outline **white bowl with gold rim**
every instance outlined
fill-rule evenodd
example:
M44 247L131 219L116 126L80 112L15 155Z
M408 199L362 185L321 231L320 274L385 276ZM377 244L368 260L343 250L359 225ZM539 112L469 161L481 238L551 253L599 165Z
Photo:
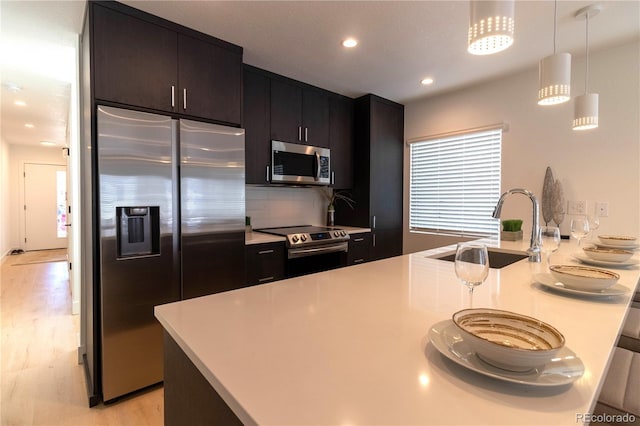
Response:
M565 338L556 328L535 318L508 311L484 308L466 309L455 313L452 318L454 323L460 331L465 342L469 344L477 356L487 363L502 369L512 371L527 371L541 366L550 361L565 344Z
M634 252L629 250L615 248L599 247L586 247L582 249L586 255L591 258L597 260L609 262L624 262L628 260L633 256Z
M569 265L551 265L549 269L554 278L569 288L586 291L599 291L613 286L619 280L620 275L614 272L603 269L585 266Z
M637 243L637 239L636 237L620 235L599 235L598 238L602 243L607 245L614 246L625 247L623 246L634 247Z

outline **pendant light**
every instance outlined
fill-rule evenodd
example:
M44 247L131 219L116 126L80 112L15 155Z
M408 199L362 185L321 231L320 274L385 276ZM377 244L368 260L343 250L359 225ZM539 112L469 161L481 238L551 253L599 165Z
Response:
M539 78L538 105L553 105L563 103L570 100L571 60L571 55L568 53L556 53L557 10L557 1L554 1L554 24L553 47L553 55L547 56L539 62Z
M591 5L579 10L574 17L581 19L586 18L586 38L585 71L585 91L584 95L576 97L575 101L574 110L573 130L586 130L598 127L598 117L599 113L598 109L599 97L598 93L589 93L588 89L589 67L589 19L596 16L601 11L600 6L596 5Z
M468 35L468 52L475 55L487 55L499 52L506 49L512 45L514 40L514 0L482 1L471 0L470 5L470 21Z

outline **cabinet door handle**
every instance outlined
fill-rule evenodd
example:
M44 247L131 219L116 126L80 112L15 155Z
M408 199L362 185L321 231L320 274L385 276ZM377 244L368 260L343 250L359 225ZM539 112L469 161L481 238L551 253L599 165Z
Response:
M302 141L302 128L303 127L299 126L298 131L298 140L301 141Z
M373 247L376 247L376 236L374 233L372 236L373 240L372 239L373 243Z
M332 185L335 184L335 172L332 171L331 174L331 183Z
M376 227L376 216L374 216L376 215L372 216L372 228L375 229Z
M354 237L353 242L360 242L364 241L364 238L355 238Z
M360 259L355 259L353 262L354 264L364 262L364 259L362 258Z
M258 279L258 282L262 283L263 282L269 281L274 279L274 277L272 276L268 276L270 277L266 277Z
M175 106L175 86L172 85L171 88L171 108L174 108Z
M186 112L187 106L187 90L185 87L183 90L183 108Z
M308 129L309 128L305 127L305 142L308 142Z
M274 250L272 249L268 249L270 250L263 250L258 252L259 255L274 253Z
M266 181L269 182L270 182L271 177L270 174L270 166L266 166Z

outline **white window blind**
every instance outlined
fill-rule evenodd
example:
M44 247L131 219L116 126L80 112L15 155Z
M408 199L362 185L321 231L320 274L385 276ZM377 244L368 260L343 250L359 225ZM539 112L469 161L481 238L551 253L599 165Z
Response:
M419 139L410 143L410 230L459 235L498 235L500 221L492 218L492 213L500 195L501 153L502 127L464 132L458 132L449 136Z

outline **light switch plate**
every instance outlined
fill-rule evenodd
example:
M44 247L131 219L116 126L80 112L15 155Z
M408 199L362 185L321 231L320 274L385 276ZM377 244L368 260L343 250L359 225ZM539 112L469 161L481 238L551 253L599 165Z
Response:
M609 202L597 202L596 205L596 215L599 217L608 217Z
M586 201L582 200L577 200L579 201L568 201L568 204L567 213L571 215L582 215L586 214Z

